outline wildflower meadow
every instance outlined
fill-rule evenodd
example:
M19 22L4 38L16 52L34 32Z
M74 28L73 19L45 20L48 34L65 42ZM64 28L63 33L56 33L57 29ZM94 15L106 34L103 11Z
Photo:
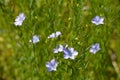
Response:
M0 0L0 80L120 80L120 0Z

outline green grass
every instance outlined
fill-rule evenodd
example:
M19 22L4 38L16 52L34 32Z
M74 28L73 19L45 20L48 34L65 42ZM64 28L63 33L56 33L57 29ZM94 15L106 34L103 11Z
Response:
M120 46L119 48L120 42L120 1L118 0L62 0L0 0L0 80L120 80ZM79 53L75 60L67 60L63 58L63 53L55 54L53 52L53 48L55 48L57 44L63 44L63 45L67 44L71 47L74 47ZM56 71L48 72L45 63L55 58L59 63ZM24 21L22 26L18 27L14 26L14 19L22 12L25 14L26 18ZM100 25L96 26L91 23L91 19L97 15L104 17L104 25ZM100 43L101 50L95 54L95 55L89 52L89 47L95 43ZM50 34L57 31L61 31L62 35L55 39L46 39ZM32 45L29 41L34 34L40 36L40 42ZM87 9L83 10L84 7L87 7Z

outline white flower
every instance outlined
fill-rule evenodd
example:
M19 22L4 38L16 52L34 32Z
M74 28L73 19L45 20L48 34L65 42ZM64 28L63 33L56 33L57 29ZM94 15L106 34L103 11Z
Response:
M81 9L84 11L88 10L90 8L87 6L85 6Z
M34 35L30 41L28 41L34 44L40 41L38 36Z
M98 43L96 43L92 45L89 51L90 52L94 54L96 54L96 51L97 53L100 49L100 44Z
M48 36L48 38L55 38L61 35L61 32L59 31L55 32L57 33L53 33Z
M103 24L104 24L103 20L104 22L104 18L97 16L95 16L91 21L92 23L96 25Z
M66 59L70 58L71 59L75 59L75 58L78 54L79 53L75 50L73 49L75 48L64 48L63 53L64 51L64 58Z
M24 13L20 13L18 17L17 15L17 19L16 17L14 24L16 26L21 26L24 20L25 20L25 16Z
M46 68L47 66L48 71L56 71L57 65L58 67L58 62L54 59L50 60L52 61L46 63Z

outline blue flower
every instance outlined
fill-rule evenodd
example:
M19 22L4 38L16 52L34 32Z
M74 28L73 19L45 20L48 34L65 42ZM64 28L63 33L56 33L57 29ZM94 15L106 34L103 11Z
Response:
M90 52L94 54L96 54L96 51L97 53L100 49L100 44L98 43L96 43L92 45L89 51Z
M57 47L57 48L52 49L54 50L54 53L62 52L64 48L60 43Z
M60 36L61 34L61 32L59 31L56 32L56 37Z
M62 32L58 31L54 33L53 33L48 36L48 38L55 38L61 35L61 33Z
M15 20L14 25L17 26L21 26L26 17L25 17L24 13L20 13Z
M71 59L75 59L75 58L78 54L79 53L75 50L73 49L75 48L64 48L63 53L64 51L64 58L66 59L70 58Z
M28 41L34 44L40 41L38 36L34 35L30 41Z
M104 18L97 16L95 16L91 21L92 23L96 25L103 24L104 24L103 20L104 22Z
M57 65L58 67L58 62L54 59L50 60L52 61L46 63L46 68L47 66L48 71L56 71Z

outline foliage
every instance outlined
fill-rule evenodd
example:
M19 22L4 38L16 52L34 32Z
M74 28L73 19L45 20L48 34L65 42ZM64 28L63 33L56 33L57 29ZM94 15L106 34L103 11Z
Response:
M120 0L113 1L115 0L0 0L0 80L120 80L120 72L119 68L120 62L120 47L119 49L120 41L120 26L119 28L120 22ZM74 60L68 59L63 59L63 53L54 54L53 49L59 44L66 45L67 43L70 47L74 47L78 52L78 54ZM56 71L48 72L46 66L46 62L51 61L54 57L59 63ZM22 11L25 14L26 18L21 26L14 26L14 22L16 18ZM97 26L91 23L92 18L98 15L98 16L104 17L104 24ZM89 50L93 43L100 43L101 50L94 54L90 53ZM50 34L55 32L60 30L62 34L58 38L52 39L47 38ZM40 42L33 44L28 41L35 35L39 36Z

